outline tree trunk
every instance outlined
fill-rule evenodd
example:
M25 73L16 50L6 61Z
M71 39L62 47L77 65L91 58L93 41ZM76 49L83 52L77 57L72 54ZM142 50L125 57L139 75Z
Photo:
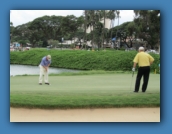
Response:
M105 14L105 9L104 11L104 21L103 34L102 41L103 45L103 49L105 49L104 42L104 36L105 24L105 17L106 19Z

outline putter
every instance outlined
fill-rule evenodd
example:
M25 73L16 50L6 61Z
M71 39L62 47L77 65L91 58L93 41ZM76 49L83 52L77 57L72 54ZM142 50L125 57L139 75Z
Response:
M131 90L132 84L134 73L134 71L132 71L132 77L130 87L130 92Z

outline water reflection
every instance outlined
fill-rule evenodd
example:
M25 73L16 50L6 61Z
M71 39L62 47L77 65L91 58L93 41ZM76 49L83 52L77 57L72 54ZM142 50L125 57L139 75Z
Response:
M37 74L39 75L39 67L37 66L21 65L10 65L10 76L19 75L26 75L24 74L31 75L36 75L34 74L38 75ZM49 70L49 74L59 74L63 72L79 72L79 70L65 69L58 68L54 68L50 67Z

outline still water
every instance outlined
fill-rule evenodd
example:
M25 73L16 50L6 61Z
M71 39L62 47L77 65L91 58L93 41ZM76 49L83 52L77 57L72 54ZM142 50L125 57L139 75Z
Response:
M21 65L15 65L11 64L10 67L10 76L21 75L26 75L24 74L31 75L36 75L34 74L38 75L37 74L39 75L39 67L37 66ZM65 69L59 68L55 68L49 67L49 74L59 74L65 72L77 72L75 73L79 72L79 70Z

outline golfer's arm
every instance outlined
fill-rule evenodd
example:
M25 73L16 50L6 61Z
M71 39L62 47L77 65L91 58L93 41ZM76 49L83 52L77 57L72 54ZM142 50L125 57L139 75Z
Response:
M153 63L153 62L154 61L150 62L150 65L154 64Z
M45 69L48 69L50 65L49 63L46 67L45 65Z
M134 61L133 68L136 68L137 63L135 62Z
M154 59L151 59L150 61L150 65L152 65L154 61Z
M154 61L154 58L150 56L150 65L152 65Z
M49 67L44 65L43 65L42 64L43 68L47 69Z
M47 67L45 63L45 61L43 61L43 63L42 67L46 69L47 69Z
M50 66L50 64L46 65L44 63L43 67L46 69Z

